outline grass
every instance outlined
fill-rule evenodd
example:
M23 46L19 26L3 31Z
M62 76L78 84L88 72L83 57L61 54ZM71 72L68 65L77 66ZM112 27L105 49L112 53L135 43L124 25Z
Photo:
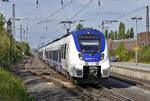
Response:
M31 99L29 96L30 95L26 93L26 88L24 84L23 84L21 79L18 77L14 76L5 70L1 68L0 69L0 101L34 101L32 97Z

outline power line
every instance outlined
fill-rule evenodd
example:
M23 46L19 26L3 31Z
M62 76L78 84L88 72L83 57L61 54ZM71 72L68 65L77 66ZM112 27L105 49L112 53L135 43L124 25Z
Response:
M73 0L71 1L59 9L52 13L47 17L44 19L47 19L51 17L52 16L54 16L65 8L71 4L73 4L71 3L75 0ZM49 20L44 20L37 23L31 26L30 29L32 29L38 25L39 24L47 22L52 21L51 19Z
M47 19L51 17L52 16L54 16L65 8L71 4L73 4L71 3L75 0L73 0L71 1L59 9L52 13L47 17L44 19ZM45 21L40 21L43 22L47 22Z
M94 0L90 0L86 5L77 12L74 14L75 15L71 17L71 21L73 19L79 14L92 3Z
M120 16L113 19L114 20L120 19L126 16L134 13L147 7L145 6L139 8L126 13L127 14L124 14Z

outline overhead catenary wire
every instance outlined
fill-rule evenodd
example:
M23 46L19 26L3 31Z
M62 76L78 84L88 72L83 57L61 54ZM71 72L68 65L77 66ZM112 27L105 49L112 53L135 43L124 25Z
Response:
M75 0L72 0L57 10L52 13L47 17L45 18L46 19L40 22L46 22L48 18L52 17L53 16L54 16L65 8L69 6L71 4L73 4L71 3Z
M143 6L139 8L126 13L126 14L121 15L121 16L111 19L113 20L117 20L129 15L141 10L146 8L146 6Z
M53 20L47 18L50 18L52 15L52 17L59 13L60 12L65 8L69 6L71 4L73 4L71 3L75 0L72 0L57 10L52 13L47 17L46 16L45 20L40 21L31 26L30 29L33 29L34 28L39 24L52 21Z
M79 15L77 14L79 14L92 3L94 0L90 0L90 1L77 12L71 17L71 21L72 20L77 16Z

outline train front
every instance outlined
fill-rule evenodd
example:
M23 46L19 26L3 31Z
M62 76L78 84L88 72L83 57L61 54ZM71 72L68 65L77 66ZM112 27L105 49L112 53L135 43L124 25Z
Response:
M80 31L75 31L73 34L74 43L75 43L74 45L76 49L73 51L72 58L73 61L72 62L72 76L79 80L90 82L94 82L98 80L102 80L102 78L106 78L109 76L110 66L109 53L107 43L107 39L106 41L105 37L100 31L96 30L78 30Z

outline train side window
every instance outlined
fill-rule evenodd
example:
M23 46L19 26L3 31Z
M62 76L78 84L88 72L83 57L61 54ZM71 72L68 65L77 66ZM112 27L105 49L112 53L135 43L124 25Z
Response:
M64 59L66 59L66 52L67 44L65 44L64 47Z
M47 51L47 58L49 58L49 51Z
M51 61L51 52L50 50L49 58Z
M53 60L53 51L51 51L51 60Z
M69 43L67 43L66 52L67 55L68 53L69 47Z
M48 52L46 50L46 59L47 57L48 53L47 55Z
M62 53L62 57L64 60L64 46L63 44Z
M63 45L61 45L61 57L63 60Z

